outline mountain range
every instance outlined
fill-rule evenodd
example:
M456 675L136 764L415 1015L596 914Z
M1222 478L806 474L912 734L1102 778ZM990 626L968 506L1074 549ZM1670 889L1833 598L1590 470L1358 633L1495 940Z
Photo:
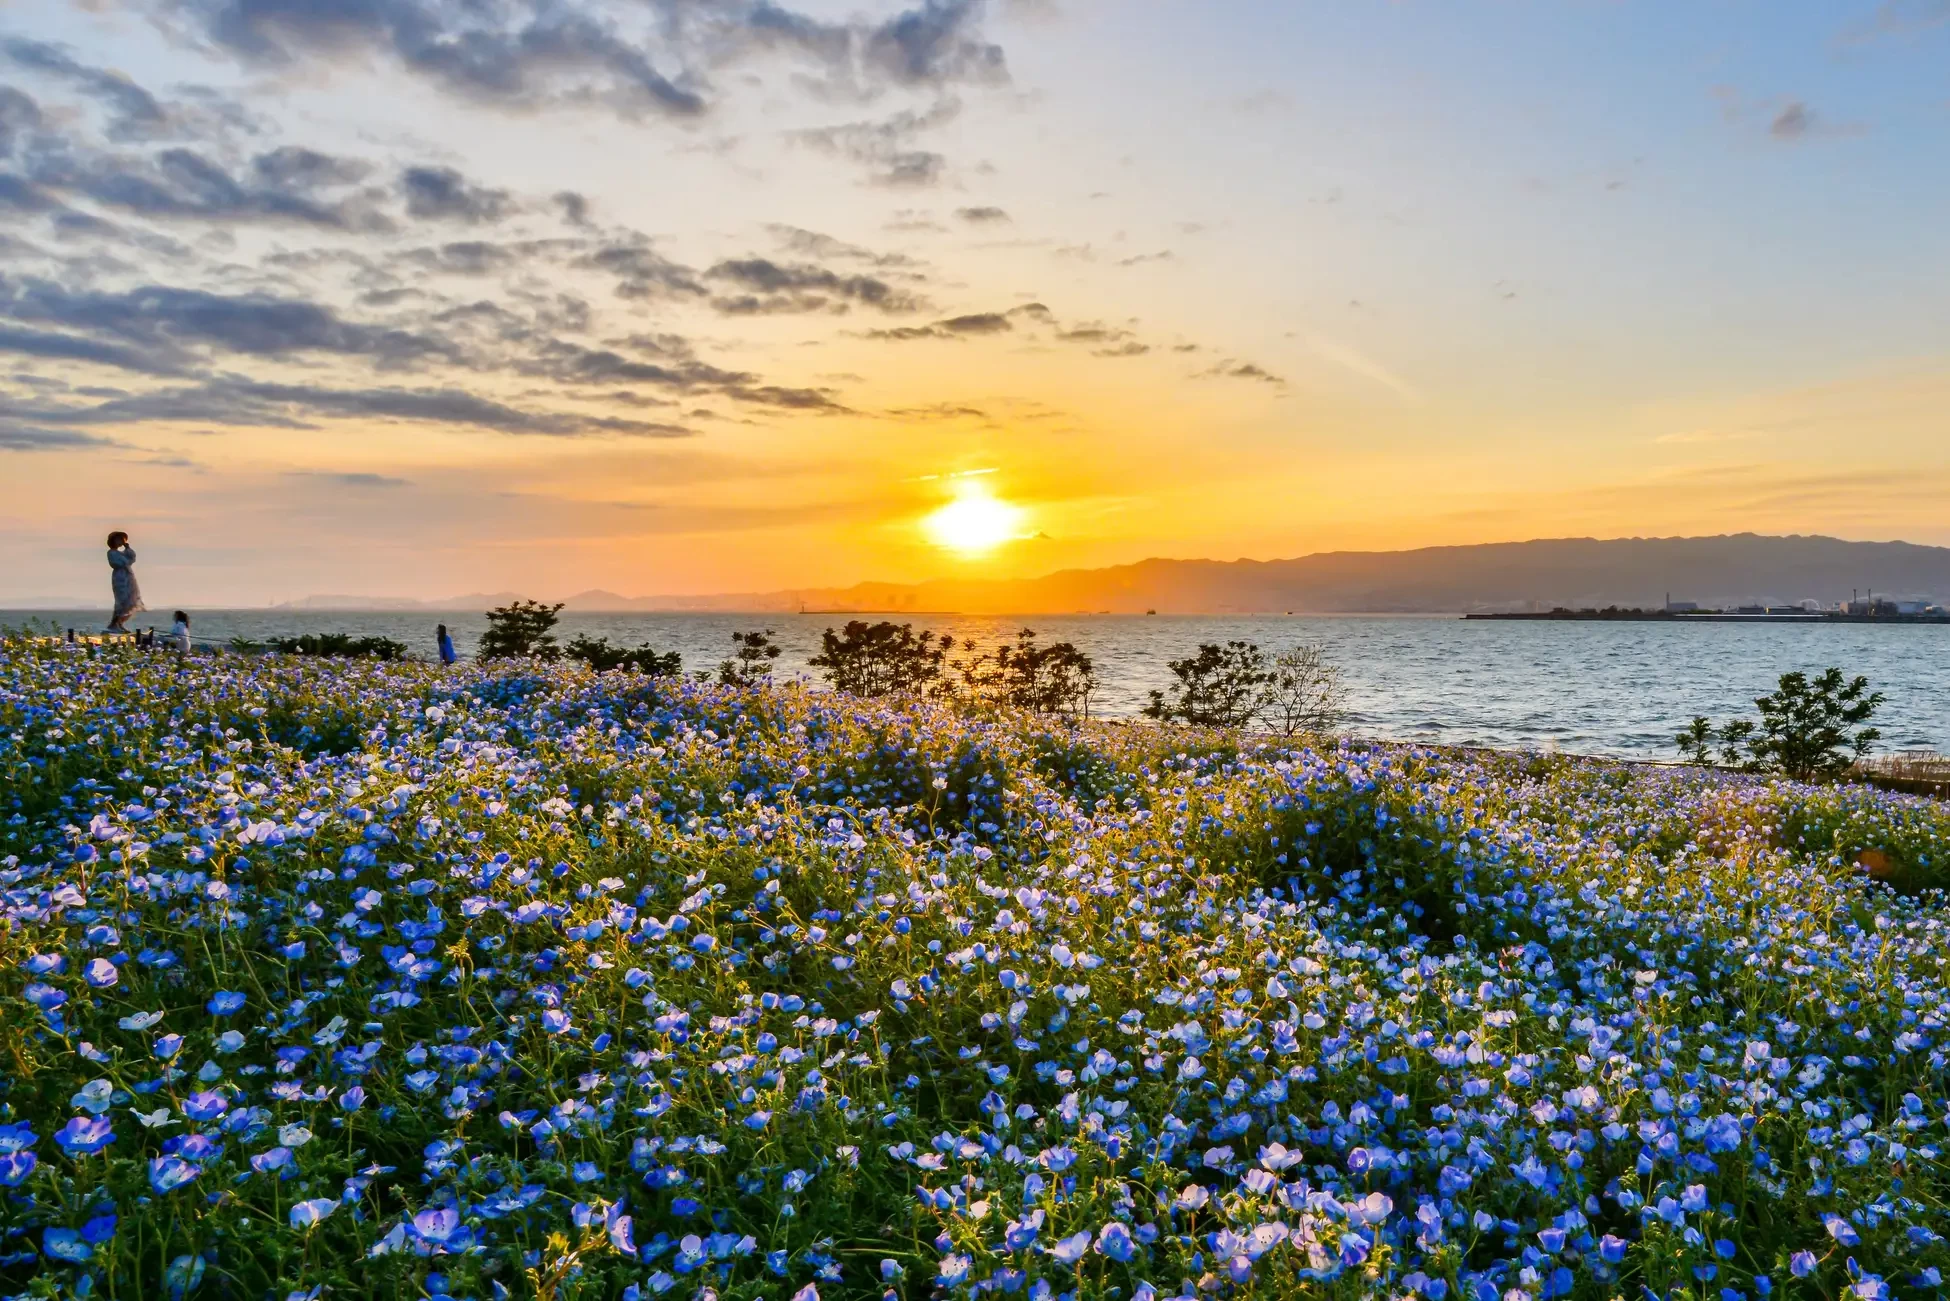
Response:
M1538 540L1387 551L1335 551L1278 560L1151 559L1107 568L1065 570L1030 579L942 579L913 584L866 582L843 588L811 588L715 595L627 597L598 589L559 599L576 611L1063 614L1070 613L1250 614L1291 612L1452 613L1596 606L1659 607L1669 598L1711 606L1790 603L1812 598L1827 606L1858 592L1899 598L1950 598L1950 548L1899 542L1858 542L1819 536L1742 534L1703 537ZM517 598L515 593L484 593L425 603L349 596L314 597L280 608L485 610Z

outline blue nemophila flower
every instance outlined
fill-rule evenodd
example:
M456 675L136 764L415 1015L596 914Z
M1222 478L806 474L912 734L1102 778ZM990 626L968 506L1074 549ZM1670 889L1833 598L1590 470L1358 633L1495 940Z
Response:
M309 1229L336 1211L340 1204L336 1199L318 1198L299 1201L291 1206L288 1217L291 1228L300 1231Z
M1127 1226L1117 1221L1109 1221L1100 1229L1097 1240L1098 1249L1103 1254L1118 1262L1128 1262L1136 1252L1136 1244Z
M53 1135L55 1140L70 1157L92 1156L98 1154L114 1140L115 1136L110 1121L103 1117L75 1116Z
M119 973L114 963L106 958L97 957L89 961L84 968L84 977L90 986L96 988L106 988L116 985L119 981Z
M242 1009L247 1001L244 993L229 991L218 991L210 997L206 1004L206 1011L213 1016L229 1016Z
M67 1228L49 1228L43 1233L42 1250L49 1258L75 1264L86 1263L94 1254L93 1246L83 1240L77 1231Z
M180 1105L180 1110L189 1120L201 1122L216 1119L228 1110L229 1104L224 1096L211 1090L189 1095Z
M277 1146L251 1156L249 1162L253 1170L260 1174L266 1174L290 1167L295 1160L295 1154L289 1147Z
M1834 1240L1842 1246L1849 1247L1858 1245L1861 1241L1859 1233L1848 1221L1837 1215L1829 1214L1823 1217L1823 1223L1827 1231Z
M152 1159L148 1163L148 1176L150 1185L157 1194L166 1194L196 1179L202 1172L201 1168L177 1156L170 1155Z
M0 1187L17 1187L24 1182L37 1166L39 1160L33 1151L13 1151L0 1154Z

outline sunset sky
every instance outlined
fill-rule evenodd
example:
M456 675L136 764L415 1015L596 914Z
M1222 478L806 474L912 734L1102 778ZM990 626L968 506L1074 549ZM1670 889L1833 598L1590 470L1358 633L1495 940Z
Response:
M107 590L102 535L131 532L151 604L263 603L319 593L436 597L471 591L701 593L958 575L1024 575L1159 556L1236 558L1552 536L1796 532L1950 543L1950 8L1943 0L1474 3L1175 0L158 0L0 0L0 605Z

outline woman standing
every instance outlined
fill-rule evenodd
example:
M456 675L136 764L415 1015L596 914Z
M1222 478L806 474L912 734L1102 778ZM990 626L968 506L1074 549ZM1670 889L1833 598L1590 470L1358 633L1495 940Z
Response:
M137 557L129 543L128 534L117 530L107 537L108 561L111 567L114 610L105 631L113 633L127 633L126 623L129 618L145 609L133 567Z

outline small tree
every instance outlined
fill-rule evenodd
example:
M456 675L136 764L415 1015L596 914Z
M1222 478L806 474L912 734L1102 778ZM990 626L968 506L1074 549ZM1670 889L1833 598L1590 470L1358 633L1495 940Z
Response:
M610 643L606 638L592 638L580 634L568 644L564 652L569 658L584 663L597 672L605 672L625 668L632 669L651 677L677 676L682 670L680 652L660 653L648 644L632 649Z
M1880 740L1880 729L1865 726L1886 698L1882 692L1869 693L1867 677L1845 680L1840 669L1832 667L1813 679L1799 671L1781 675L1775 692L1755 700L1761 719L1730 721L1717 729L1705 716L1696 716L1687 730L1676 738L1682 756L1700 764L1714 764L1713 745L1719 745L1718 763L1750 772L1777 772L1796 780L1831 780L1844 774Z
M940 689L944 662L955 643L951 636L939 636L929 629L916 633L910 625L883 621L870 624L857 620L848 622L839 634L829 627L822 632L822 651L808 662L820 670L835 689L858 696L873 697L897 694L926 694Z
M1304 643L1281 653L1274 659L1260 702L1259 715L1270 729L1288 737L1301 733L1329 733L1335 730L1345 716L1345 691L1339 668L1328 659L1322 646Z
M1254 643L1236 640L1223 644L1201 643L1197 656L1169 662L1168 668L1178 681L1168 694L1154 689L1143 713L1153 718L1222 727L1243 727L1257 715L1270 676L1264 652Z
M767 630L736 632L732 637L735 649L733 658L722 661L718 667L717 680L721 685L748 688L764 685L770 681L773 663L782 653L781 648L771 640L774 631Z
M519 600L511 604L486 612L489 628L480 639L478 653L480 659L515 658L554 659L559 653L553 634L563 603L546 604L527 600Z
M956 666L969 692L975 697L1035 712L1088 717L1089 702L1096 686L1093 661L1069 641L1040 645L1033 630L1021 629L1014 644L1005 643L990 653L971 646L971 654Z

